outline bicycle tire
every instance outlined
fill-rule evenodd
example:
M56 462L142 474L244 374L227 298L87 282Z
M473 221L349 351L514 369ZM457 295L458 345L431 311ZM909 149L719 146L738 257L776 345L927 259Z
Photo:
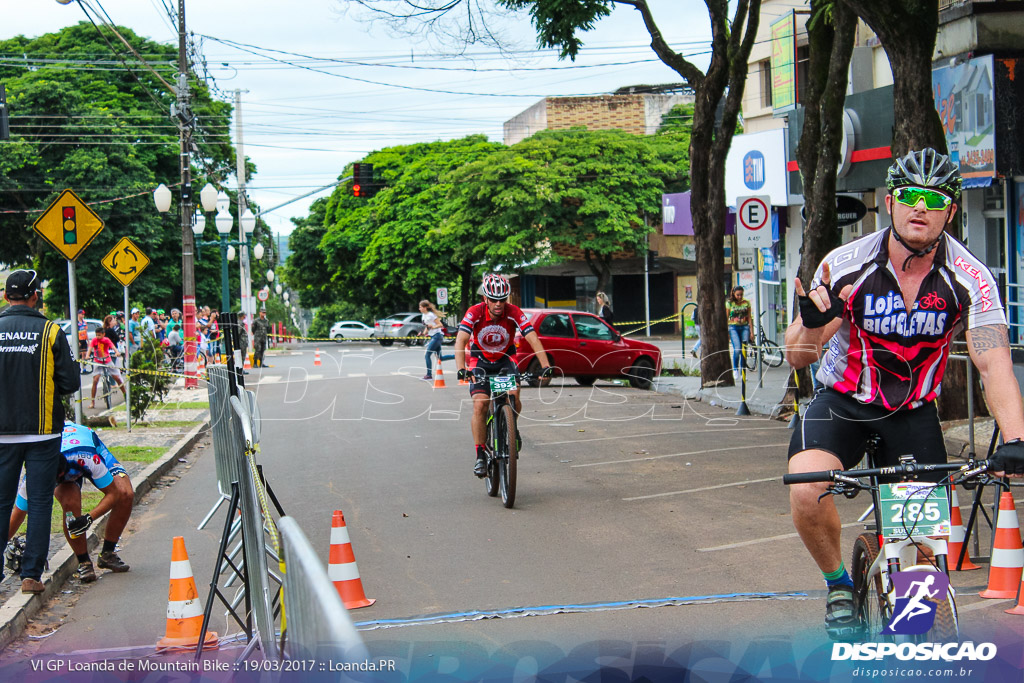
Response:
M748 344L745 345L745 351L743 352L745 365L747 369L753 371L757 369L759 351L758 347Z
M112 406L112 400L113 382L108 374L104 374L103 379L104 400L107 410L110 410Z
M501 408L498 424L499 444L503 441L503 447L499 454L500 485L502 501L505 508L512 508L515 503L518 453L516 441L516 426L513 408L509 403L505 403Z
M881 573L877 574L869 581L868 572L880 552L877 537L870 533L863 533L855 541L851 566L853 574L854 590L854 613L863 625L865 640L872 641L877 639L888 640L880 633L890 621L890 608L883 585Z
M487 441L486 451L487 465L487 475L485 478L485 489L488 496L495 497L498 495L500 487L498 461L493 450L495 446L494 417L492 413L488 424L486 437Z
M765 364L771 368L776 368L781 366L784 361L784 354L778 344L768 339L762 339L761 344L761 356Z

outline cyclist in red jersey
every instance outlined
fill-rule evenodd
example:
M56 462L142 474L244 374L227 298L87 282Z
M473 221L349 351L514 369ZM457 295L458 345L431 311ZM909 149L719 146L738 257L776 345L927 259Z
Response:
M853 468L863 454L865 439L876 433L881 439L881 461L875 467L893 465L901 454L913 453L918 463L943 463L947 455L935 404L954 335L965 329L969 355L983 378L986 398L1006 442L992 455L993 468L1014 476L1024 473L1024 406L1013 371L1004 312L991 271L963 245L944 231L957 212L962 183L959 168L945 156L928 147L900 158L889 168L885 203L893 225L830 251L806 289L798 278L794 283L800 313L785 332L788 363L798 369L822 359L816 378L824 385L810 403L789 447L789 473ZM801 539L824 576L828 588L825 628L834 641L855 638L861 634L853 599L853 583L841 557L840 520L832 496L824 495L827 483L793 485L790 490L792 517ZM829 352L821 358L822 347L828 341Z
M469 378L474 410L471 425L475 448L474 474L481 478L487 475L484 445L486 434L486 419L491 390L485 376L482 380L468 373L467 367L481 369L488 375L514 374L517 370L514 360L514 336L517 328L534 351L544 371L541 377L547 377L551 372L549 360L536 332L521 309L507 301L512 288L505 277L494 274L484 276L482 288L483 302L470 307L460 324L455 343L455 360L460 380ZM518 388L512 392L517 415L522 409ZM467 363L466 352L468 343L471 363Z
M105 335L97 334L89 344L89 353L97 370L93 377L90 408L95 408L95 400L97 387L101 374L112 376L124 395L125 387L120 372L114 361L117 351L116 345ZM104 329L112 326L113 316L109 315L104 318Z

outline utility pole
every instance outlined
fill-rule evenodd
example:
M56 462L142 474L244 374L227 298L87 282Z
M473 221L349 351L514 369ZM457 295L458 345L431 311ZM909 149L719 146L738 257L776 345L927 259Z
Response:
M197 344L193 234L191 230L192 210L190 153L192 144L192 126L193 122L188 85L188 68L185 23L185 0L178 0L178 73L176 86L176 108L175 115L178 121L180 141L180 164L181 192L179 205L182 239L182 281L184 329L184 341L186 388L198 387L196 353Z
M243 139L241 100L241 89L235 89L236 139L236 172L238 184L238 211L239 241L245 243L247 239L241 218L248 205L245 189L246 185L246 168ZM248 353L254 349L251 331L252 318L255 311L252 298L249 253L248 246L240 246L241 291L242 313L247 336L247 348L243 353Z

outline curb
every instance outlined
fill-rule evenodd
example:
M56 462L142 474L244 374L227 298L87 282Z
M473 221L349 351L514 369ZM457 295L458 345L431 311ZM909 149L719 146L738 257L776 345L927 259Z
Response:
M40 611L47 601L59 592L78 566L77 558L65 541L60 549L50 560L51 570L42 575L45 591L39 595L25 594L18 591L0 607L0 651L22 635L32 616ZM204 430L209 428L208 414L200 423L184 436L158 459L144 469L133 484L135 492L133 508L152 489L155 482L177 464L177 460L199 440ZM90 551L94 550L103 534L109 515L105 515L91 530L87 541Z

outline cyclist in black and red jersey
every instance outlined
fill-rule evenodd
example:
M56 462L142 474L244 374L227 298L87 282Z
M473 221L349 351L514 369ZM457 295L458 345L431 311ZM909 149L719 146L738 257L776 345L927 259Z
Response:
M504 276L494 274L484 276L482 288L483 302L469 308L460 324L455 343L455 358L459 380L471 378L470 393L474 401L474 410L471 425L475 448L475 460L474 473L481 478L487 475L484 447L486 432L486 420L490 390L488 379L471 376L467 368L480 368L488 375L514 374L517 370L513 359L515 332L517 328L534 351L543 369L542 378L551 374L549 361L537 334L521 309L507 302L512 287ZM518 389L512 391L517 415L522 410ZM467 343L469 347L469 364L466 357Z
M993 456L994 467L1015 475L1024 473L1024 407L1012 366L1006 321L992 274L982 261L944 230L956 213L962 182L959 170L947 157L929 148L900 157L889 169L885 202L893 225L833 250L823 261L806 291L798 278L794 284L799 300L799 314L786 331L787 360L795 369L804 367L819 359L824 342L830 343L816 377L824 386L809 405L800 428L794 432L789 451L789 473L853 468L861 457L865 440L873 434L881 436L882 466L893 465L901 454L913 453L918 463L945 463L946 453L935 404L954 335L965 329L969 353L983 380L987 400L1006 441ZM856 637L860 629L854 611L851 579L843 563L840 548L840 521L832 496L823 495L828 483L793 485L790 492L794 526L825 578L828 589L825 624L829 636L838 640Z

